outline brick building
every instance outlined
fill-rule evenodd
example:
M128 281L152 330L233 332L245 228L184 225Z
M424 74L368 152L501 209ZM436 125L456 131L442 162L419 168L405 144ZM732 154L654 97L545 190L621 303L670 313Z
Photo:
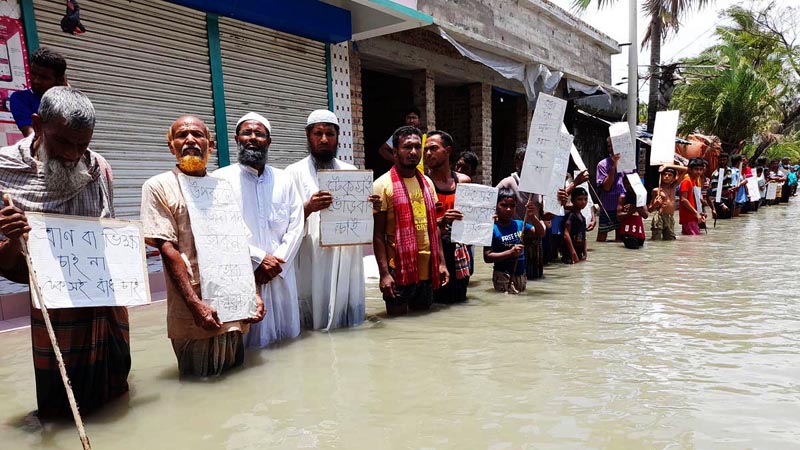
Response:
M480 0L450 1L418 0L412 7L432 17L431 25L367 39L354 39L349 46L351 91L354 128L354 158L356 163L376 171L376 176L389 168L391 164L381 158L377 150L396 127L402 124L402 113L412 104L421 111L421 127L428 130L441 129L453 134L457 151L473 150L481 161L477 181L493 185L513 171L513 152L518 143L526 141L535 92L546 92L571 101L566 122L572 133L587 137L603 134L603 122L585 120L574 113L578 99L592 96L593 111L616 121L619 116L612 106L620 97L620 93L608 85L611 77L610 56L619 52L616 42L545 0ZM592 139L579 142L579 149L593 162L604 149ZM500 74L492 65L507 73L519 69L523 75L511 80Z

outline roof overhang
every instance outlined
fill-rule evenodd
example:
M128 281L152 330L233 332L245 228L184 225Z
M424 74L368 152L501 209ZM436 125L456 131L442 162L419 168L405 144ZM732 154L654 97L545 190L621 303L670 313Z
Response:
M586 85L597 86L601 86L610 92L619 91L609 84L591 77L575 73L564 68L562 64L556 60L552 59L539 58L533 55L498 41L490 40L476 33L462 29L463 28L442 20L436 19L433 21L449 35L460 43L526 64L530 63L543 64L551 70L562 72L565 78L574 80Z
M400 0L396 1L384 0L320 0L323 2L350 11L352 23L352 40L361 40L429 25L433 23L433 18L429 15L416 10L416 0Z
M431 24L433 20L430 16L415 10L416 1L408 0L393 1L389 0L294 0L290 1L278 0L167 0L173 3L206 12L226 17L327 43L337 43L355 39L362 39L405 30Z

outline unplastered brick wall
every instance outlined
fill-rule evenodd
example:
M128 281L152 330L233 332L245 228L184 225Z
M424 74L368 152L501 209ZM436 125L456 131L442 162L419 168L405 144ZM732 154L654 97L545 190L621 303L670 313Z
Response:
M459 59L464 57L449 43L445 40L431 28L420 28L418 29L413 29L387 35L386 38L425 49L441 55Z
M456 155L462 151L470 149L470 115L469 88L466 86L437 86L435 98L436 108L436 124L438 129L445 131L452 135L454 142L453 154Z
M470 120L470 149L477 155L480 162L478 169L477 181L489 186L492 182L492 105L491 86L483 83L469 84Z

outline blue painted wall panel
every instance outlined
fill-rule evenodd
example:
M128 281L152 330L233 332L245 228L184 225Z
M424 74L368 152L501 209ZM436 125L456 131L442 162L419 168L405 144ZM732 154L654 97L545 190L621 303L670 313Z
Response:
M328 43L336 43L350 40L352 36L351 16L350 11L329 5L316 0L293 0L289 1L275 0L229 0L225 1L211 0L167 0L173 3L210 13L228 17L315 40Z

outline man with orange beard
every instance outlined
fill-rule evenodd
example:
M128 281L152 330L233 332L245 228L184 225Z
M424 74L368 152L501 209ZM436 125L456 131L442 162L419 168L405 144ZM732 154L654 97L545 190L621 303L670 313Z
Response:
M180 173L192 177L207 177L206 166L214 145L207 127L200 119L192 116L182 116L173 123L167 135L170 151L176 157L177 165L172 170L152 177L143 185L141 213L146 243L160 250L166 274L167 290L167 331L177 358L180 375L211 376L220 375L223 371L243 364L244 344L242 334L248 331L249 323L261 321L265 313L263 303L259 295L256 316L246 320L222 323L213 307L203 302L200 287L200 275L195 244L186 202L177 177Z

